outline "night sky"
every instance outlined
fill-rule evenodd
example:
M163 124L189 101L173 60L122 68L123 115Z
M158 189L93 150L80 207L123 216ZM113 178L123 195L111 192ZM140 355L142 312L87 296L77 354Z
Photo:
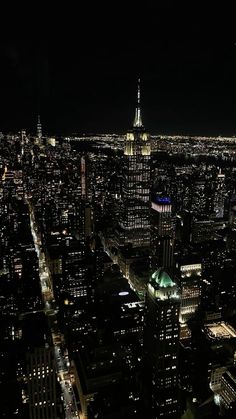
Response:
M0 98L1 102L0 131L16 131L22 128L33 131L36 126L37 113L40 112L44 131L52 134L97 133L109 132L124 133L132 124L135 106L137 77L141 76L143 117L146 128L153 134L177 134L236 135L236 54L235 15L228 2L198 1L163 1L144 1L140 7L136 1L123 6L121 2L109 2L109 8L102 2L87 2L83 9L75 9L67 3L60 9L58 5L52 10L42 10L20 20L18 14L2 16L3 27L0 42Z

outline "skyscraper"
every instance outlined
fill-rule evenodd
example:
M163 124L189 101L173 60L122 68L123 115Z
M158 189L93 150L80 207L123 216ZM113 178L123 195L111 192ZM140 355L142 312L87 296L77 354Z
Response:
M132 244L133 247L144 247L149 246L150 242L150 140L142 122L140 99L140 80L138 80L138 84L137 103L135 112L135 116L132 129L128 131L125 141L124 148L122 175L123 178L121 207L119 224L118 228L119 242L120 245Z
M42 312L28 313L22 316L22 350L21 371L23 380L28 383L26 389L28 398L29 416L30 419L42 418L47 419L57 419L59 417L57 410L60 404L58 404L59 396L57 388L57 380L56 365L53 345L45 314Z
M166 197L158 198L151 204L151 244L154 263L157 267L162 267L165 269L169 269L173 267L174 244L175 228L174 218L172 215L172 207L170 198Z
M180 321L182 324L187 322L194 314L199 306L201 293L201 288L200 283L202 271L202 267L201 263L193 263L194 258L190 264L187 260L178 263L179 275L179 282L181 293Z
M147 289L146 300L144 330L144 356L146 400L147 409L151 407L151 411L148 417L155 418L179 418L178 393L178 356L179 334L179 310L180 300L177 285L163 269L159 268L156 272L153 273Z
M214 210L216 218L223 218L224 216L224 212L225 192L225 175L221 173L221 171L220 169L215 182L214 207Z
M236 195L234 194L231 198L229 208L229 225L231 229L235 230L236 226Z
M42 127L40 119L40 115L38 115L37 128L37 137L40 142L42 138Z

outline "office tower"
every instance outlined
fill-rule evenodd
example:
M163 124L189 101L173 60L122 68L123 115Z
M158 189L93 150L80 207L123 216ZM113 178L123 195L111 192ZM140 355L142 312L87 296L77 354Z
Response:
M78 350L74 353L72 364L74 368L75 380L80 400L81 410L81 416L91 418L99 417L101 413L104 418L136 418L140 407L139 390L137 379L139 372L142 349L143 325L143 302L139 301L136 294L130 287L126 279L120 275L119 271L113 267L107 269L96 290L96 306L95 327L92 331L88 331L88 326L84 331L81 342L76 341ZM82 326L79 321L77 328Z
M215 192L213 201L214 207L214 211L216 218L223 218L224 216L224 211L225 191L225 175L221 173L221 170L220 170L217 176L215 183Z
M40 418L51 419L58 419L57 404L57 380L56 365L54 355L54 349L50 332L48 328L46 316L42 311L37 313L24 315L22 319L22 354L21 369L24 379L27 383L27 394L29 406L29 418L32 419Z
M132 244L133 247L144 247L149 246L150 242L150 140L142 122L140 102L140 79L138 85L137 103L134 121L132 129L128 131L125 141L122 165L123 184L122 189L122 199L119 224L118 228L119 242L120 245Z
M151 205L151 236L152 252L154 261L154 265L158 267L169 268L169 269L173 267L174 239L175 237L175 227L174 218L172 215L172 209L171 200L166 197L161 198L157 198Z
M93 231L93 211L91 203L91 195L89 187L88 171L88 167L87 160L85 156L82 156L80 160L80 174L81 192L80 215L80 219L82 220L83 226L84 236L84 240L86 240L86 238L90 237ZM80 231L81 229L82 225L81 227L80 225Z
M37 128L37 137L39 141L42 139L42 127L40 119L40 115L38 115Z
M206 214L206 181L205 177L201 176L203 177L198 177L197 180L193 178L192 183L193 181L192 194L191 205L191 209L194 215L198 215L203 216L201 215Z
M234 231L236 228L236 195L233 195L230 202L229 215L229 225Z
M83 155L81 158L81 197L82 199L86 199L87 197L87 187L86 170L86 165L85 158Z
M202 270L201 263L193 263L193 260L191 263L187 261L182 261L178 263L180 282L181 303L180 310L180 322L185 323L191 318L197 309L200 302L201 288L200 289L201 272Z
M62 255L62 273L65 289L68 294L71 298L79 298L82 305L82 299L86 304L88 303L87 299L89 294L89 285L91 281L88 282L87 275L88 267L86 261L86 257L84 245L74 238L68 235L65 238L61 247Z
M177 285L163 269L159 268L156 272L153 273L147 288L145 313L144 328L144 378L147 410L151 406L150 418L179 418L178 391L178 356L179 334L179 312L180 300Z
M80 160L80 172L81 194L81 201L79 205L79 217L81 221L80 222L81 225L79 226L80 232L83 230L84 240L86 240L86 238L90 237L93 231L93 211L91 203L91 196L88 185L88 173L87 162L85 156L82 156Z
M236 369L235 367L231 367L226 371L222 374L221 381L221 388L218 397L220 404L220 405L222 416L226 416L230 418L234 418L236 413Z
M191 211L185 210L184 210L182 214L181 231L180 236L183 243L186 244L190 243L192 240L192 231L193 215Z
M21 404L21 390L17 382L16 372L17 364L18 320L18 310L16 292L14 293L15 284L11 279L7 264L7 258L0 255L0 280L1 286L0 309L0 322L1 326L0 345L1 349L0 364L0 382L1 402L1 406L0 410L2 418L10 418L15 416Z

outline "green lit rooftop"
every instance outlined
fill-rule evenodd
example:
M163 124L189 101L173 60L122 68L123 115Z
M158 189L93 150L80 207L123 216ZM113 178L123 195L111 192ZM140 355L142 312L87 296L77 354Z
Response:
M168 274L168 273L163 270L163 268L158 268L157 271L154 272L151 277L151 283L153 284L155 283L161 288L173 287L176 286L176 283L172 281L172 280Z

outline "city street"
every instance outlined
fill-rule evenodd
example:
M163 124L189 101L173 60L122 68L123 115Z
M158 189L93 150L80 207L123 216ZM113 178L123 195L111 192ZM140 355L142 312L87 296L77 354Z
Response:
M66 419L78 419L79 417L76 400L73 389L72 384L69 379L68 369L69 365L62 353L62 350L60 346L61 342L60 332L55 333L55 330L51 330L55 353L55 357L57 368L58 379L60 383L62 393ZM53 308L52 302L54 301L53 290L48 267L47 267L45 255L42 250L40 238L38 237L36 227L34 215L31 203L29 203L31 232L33 237L35 247L39 261L39 273L42 295L45 306L45 310L46 314L55 318L54 324L56 321L57 310Z

